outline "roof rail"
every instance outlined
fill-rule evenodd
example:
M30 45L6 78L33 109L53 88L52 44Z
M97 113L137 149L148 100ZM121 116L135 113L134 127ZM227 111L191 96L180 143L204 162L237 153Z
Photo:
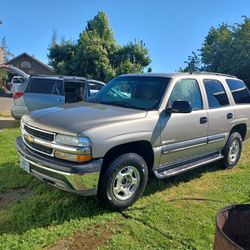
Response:
M46 77L50 78L48 77L55 78L63 78L61 79L66 78L70 78L78 80L79 79L86 79L85 77L79 76L73 76L59 75L53 75L39 74L31 74L30 76Z
M224 76L228 77L237 78L237 77L232 75L223 73L213 72L199 71L191 71L188 73L193 74L204 74L211 75Z

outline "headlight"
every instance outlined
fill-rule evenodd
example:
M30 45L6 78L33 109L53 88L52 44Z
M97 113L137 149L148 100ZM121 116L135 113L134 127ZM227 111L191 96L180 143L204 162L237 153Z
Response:
M90 140L88 138L84 137L71 136L58 134L55 138L55 142L59 145L65 145L65 147L69 146L73 146L78 147L76 148L80 150L76 153L73 153L67 152L67 148L66 150L56 150L53 155L57 158L61 159L80 163L83 162L89 161L92 159L91 144Z
M57 136L56 134L55 142L62 145L78 146L85 147L85 146L88 147L90 146L90 140L88 138L84 137L78 137L74 136L62 135L58 134Z

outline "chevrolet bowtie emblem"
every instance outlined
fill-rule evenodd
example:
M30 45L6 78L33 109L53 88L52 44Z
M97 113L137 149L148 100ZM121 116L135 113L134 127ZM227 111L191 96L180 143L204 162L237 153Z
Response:
M30 135L27 135L25 136L28 141L32 143L33 141L34 143L34 137Z

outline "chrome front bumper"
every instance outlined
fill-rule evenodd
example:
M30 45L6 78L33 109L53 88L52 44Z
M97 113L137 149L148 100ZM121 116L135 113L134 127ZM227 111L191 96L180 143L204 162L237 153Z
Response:
M43 156L35 153L28 148L24 143L21 137L16 138L16 147L19 154L24 159L29 162L30 168L30 174L45 182L49 184L57 187L64 190L76 193L83 195L95 195L97 192L97 190L101 168L103 160L101 159L93 160L87 163L79 165L79 164L56 159L52 157Z

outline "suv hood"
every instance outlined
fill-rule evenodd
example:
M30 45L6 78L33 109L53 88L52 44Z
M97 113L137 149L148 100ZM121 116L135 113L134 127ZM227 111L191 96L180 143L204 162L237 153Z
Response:
M115 106L92 103L81 102L62 106L50 108L32 112L30 115L24 115L22 120L29 125L35 127L45 130L53 132L71 135L75 135L79 133L84 130L98 126L102 126L109 123L139 119L145 117L147 113L147 111L131 109L120 107Z

